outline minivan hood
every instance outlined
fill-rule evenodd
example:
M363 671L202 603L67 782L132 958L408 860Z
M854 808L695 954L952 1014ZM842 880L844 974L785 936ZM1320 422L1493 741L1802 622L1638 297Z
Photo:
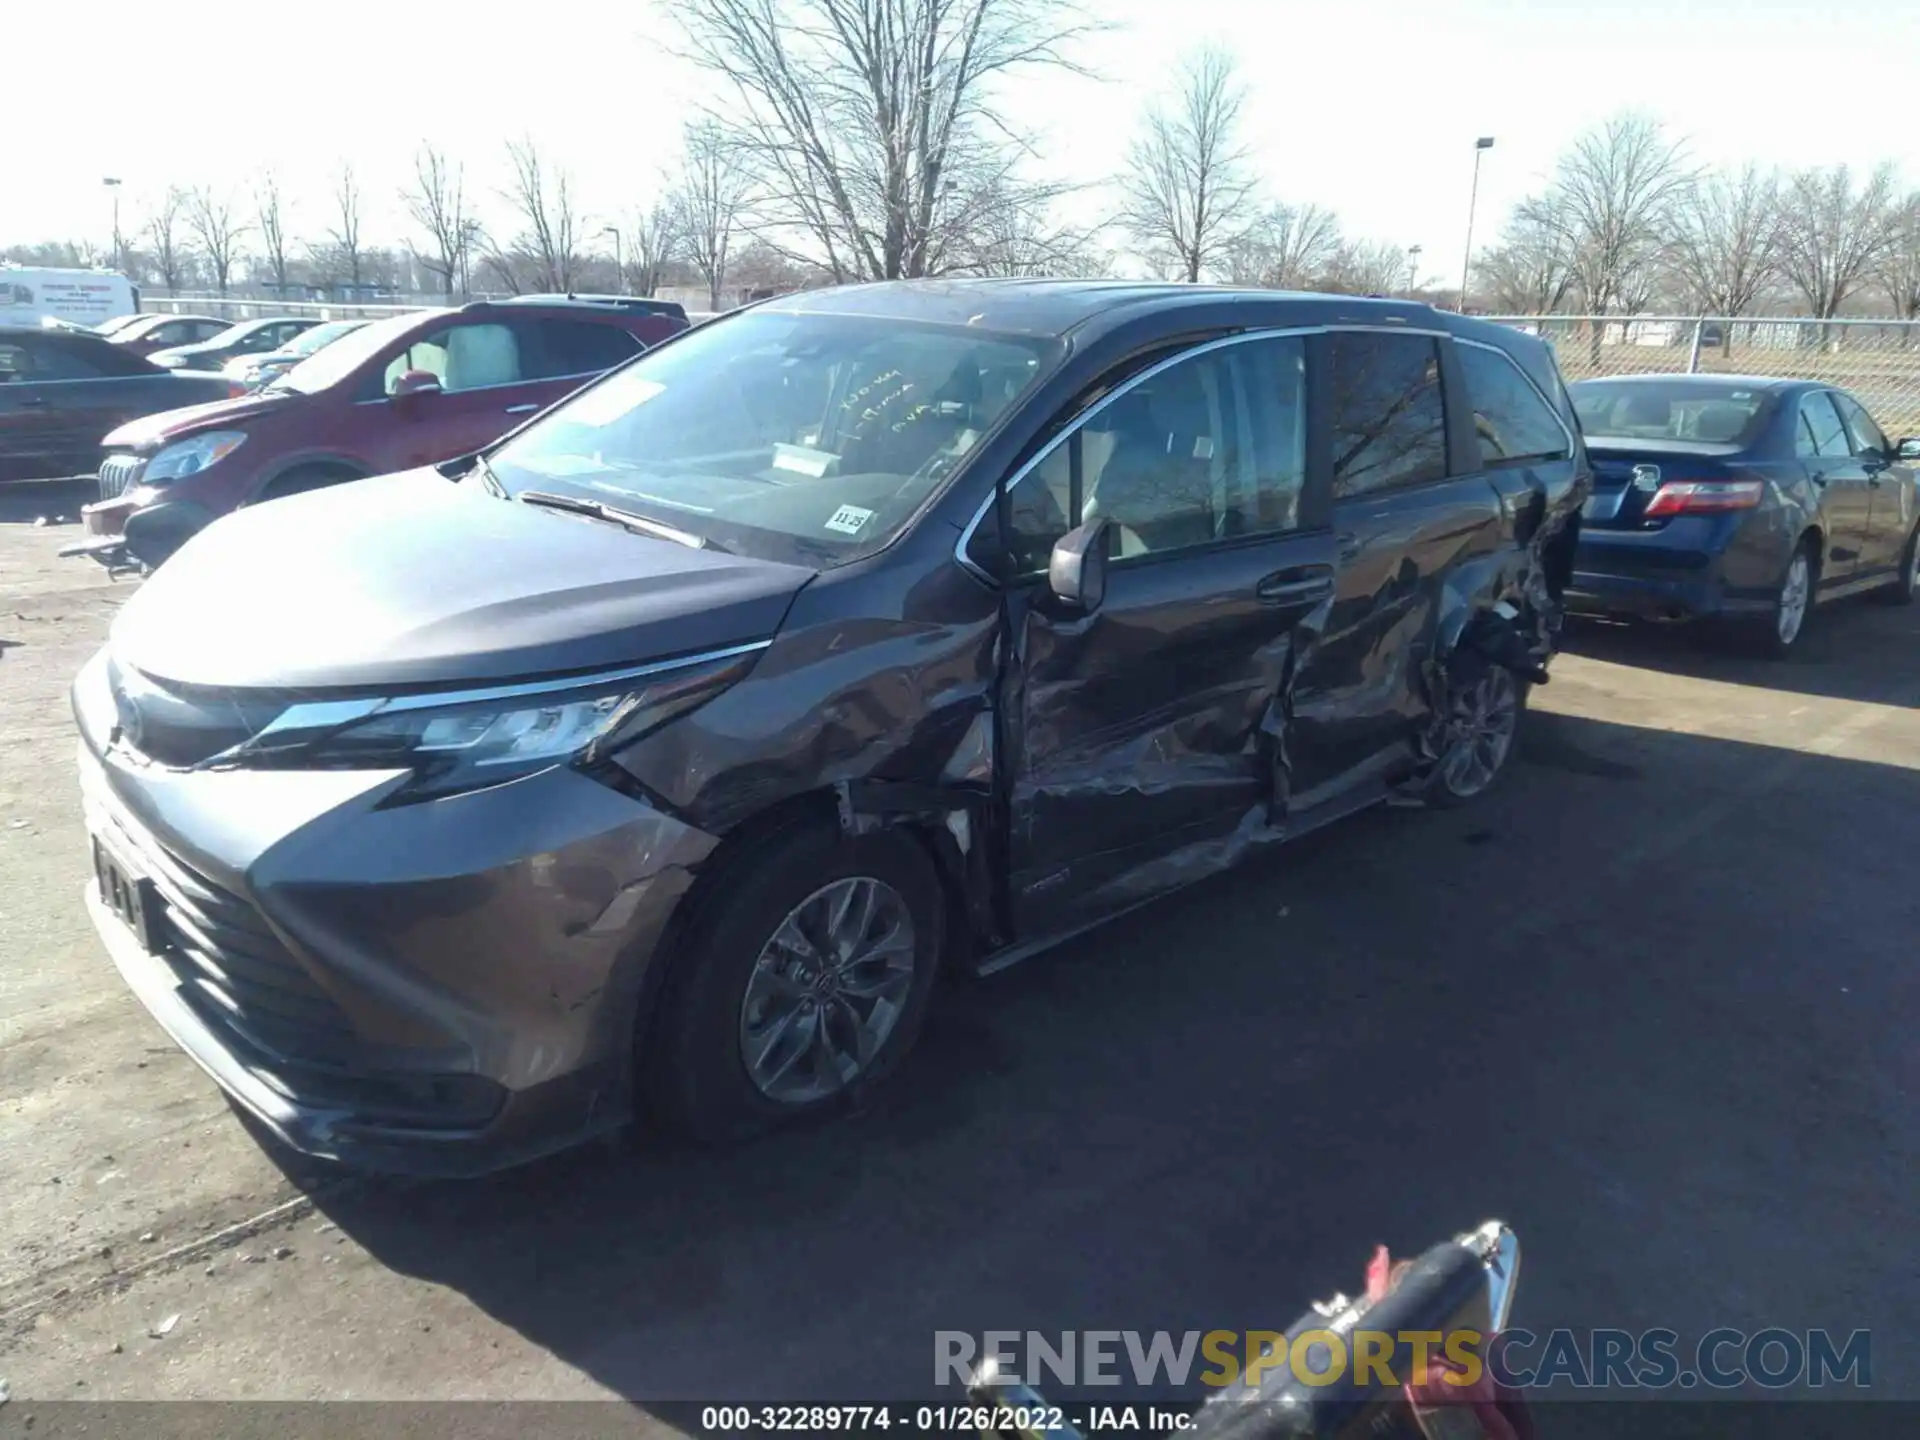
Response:
M134 594L113 622L110 644L117 660L160 680L197 686L318 690L447 685L523 679L620 667L770 638L813 570L701 550L497 497L472 483L456 484L429 469L341 485L239 510L197 534Z
M154 450L166 444L199 432L243 423L267 410L279 408L297 398L283 391L270 395L259 393L165 410L133 420L109 432L100 443L107 449ZM211 372L174 372L180 379L204 382L215 377Z

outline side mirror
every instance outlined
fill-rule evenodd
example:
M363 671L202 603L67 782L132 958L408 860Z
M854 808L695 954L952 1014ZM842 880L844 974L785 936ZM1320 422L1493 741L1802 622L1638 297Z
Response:
M410 370L403 373L396 381L392 397L395 401L404 404L415 403L419 397L441 393L442 387L439 377L431 372L423 370Z
M1920 462L1920 437L1908 437L1900 440L1896 448L1896 455L1899 460L1905 462Z
M1062 606L1077 613L1088 614L1099 608L1104 598L1111 522L1103 517L1084 523L1060 538L1054 545L1049 559L1048 578L1050 592Z

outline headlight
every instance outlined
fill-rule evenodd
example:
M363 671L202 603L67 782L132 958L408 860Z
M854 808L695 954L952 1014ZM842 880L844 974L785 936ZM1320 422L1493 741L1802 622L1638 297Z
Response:
M149 463L142 477L148 483L159 482L194 474L212 465L239 447L247 437L243 431L217 431L204 433L162 448Z
M249 741L208 763L217 767L408 770L413 777L393 799L404 801L431 798L494 785L567 762L591 767L642 736L714 697L745 674L763 643L689 661L665 662L592 680L440 694L294 704Z

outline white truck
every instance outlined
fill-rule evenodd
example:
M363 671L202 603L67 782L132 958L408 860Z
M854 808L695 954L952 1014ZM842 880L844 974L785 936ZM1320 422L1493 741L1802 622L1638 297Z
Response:
M91 328L115 317L138 311L138 292L124 275L106 270L41 268L0 265L0 325L38 326L50 321Z

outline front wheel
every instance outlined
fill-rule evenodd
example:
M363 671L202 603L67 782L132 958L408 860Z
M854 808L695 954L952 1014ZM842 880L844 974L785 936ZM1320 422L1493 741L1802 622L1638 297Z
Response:
M1450 668L1447 715L1440 733L1439 755L1426 790L1427 803L1443 808L1465 804L1490 791L1509 768L1529 687L1509 669L1475 654L1459 653Z
M910 835L897 831L849 838L821 824L782 833L731 864L691 929L673 974L644 1071L654 1108L698 1141L724 1143L831 1107L885 1077L916 1040L945 943L943 893L929 857Z

